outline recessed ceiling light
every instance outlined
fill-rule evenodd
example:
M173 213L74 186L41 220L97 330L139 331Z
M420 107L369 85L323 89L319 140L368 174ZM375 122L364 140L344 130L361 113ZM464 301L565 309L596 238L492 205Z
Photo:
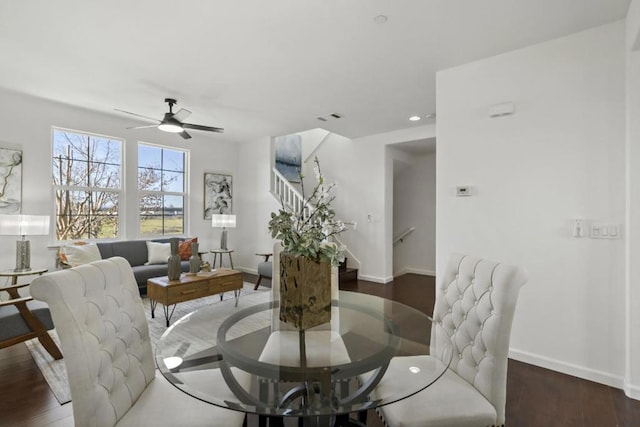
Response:
M421 117L416 115L409 117L410 122L411 121L417 121L421 120Z
M373 20L377 24L382 24L386 23L388 19L386 15L376 15Z

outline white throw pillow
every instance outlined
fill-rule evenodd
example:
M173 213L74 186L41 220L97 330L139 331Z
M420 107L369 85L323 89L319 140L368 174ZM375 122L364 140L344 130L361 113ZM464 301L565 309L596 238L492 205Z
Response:
M170 243L163 243L147 241L148 255L148 260L147 264L162 264L167 263L169 257L171 253Z
M96 244L87 244L85 245L65 245L63 249L67 260L66 262L73 267L84 264L100 260L102 259L100 252Z

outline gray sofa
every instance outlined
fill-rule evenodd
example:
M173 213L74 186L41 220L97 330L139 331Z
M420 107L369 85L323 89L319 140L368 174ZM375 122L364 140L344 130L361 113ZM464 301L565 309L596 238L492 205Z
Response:
M141 295L146 295L147 279L154 277L163 276L167 275L167 264L157 264L145 265L148 259L147 240L127 240L125 241L101 242L97 243L102 259L118 256L125 258L130 263ZM183 272L189 272L189 261L181 261L181 268ZM169 238L150 240L156 242L167 243L170 239ZM181 237L180 240L188 240Z

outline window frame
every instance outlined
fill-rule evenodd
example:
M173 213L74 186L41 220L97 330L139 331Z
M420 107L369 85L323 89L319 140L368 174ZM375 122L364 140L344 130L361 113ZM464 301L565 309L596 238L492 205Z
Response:
M151 238L174 237L184 236L188 234L189 226L189 207L190 193L189 178L190 156L190 150L186 148L181 148L163 144L152 143L144 141L138 141L136 146L137 162L135 169L135 186L137 190L136 201L137 210L138 214L137 219L137 237L147 239ZM139 181L141 165L140 164L140 146L145 146L165 150L183 153L183 192L176 191L150 190L141 190ZM162 233L144 234L142 231L142 221L143 217L140 205L141 198L145 195L158 196L162 197L167 196L181 196L183 203L182 219L183 223L182 231L175 233L167 234L164 229L164 223ZM162 164L160 168L154 168L162 172L166 172L177 173L173 170L165 169ZM162 217L164 220L164 211Z
M125 156L126 140L119 137L57 126L51 126L50 163L51 171L50 176L52 181L53 211L52 216L54 225L53 229L54 241L58 243L64 243L76 240L91 241L101 241L116 240L122 238L123 232L125 205L124 189L125 183ZM106 139L119 142L119 164L107 162L99 162L108 165L118 167L118 187L101 187L89 186L88 182L86 186L76 185L60 185L56 184L54 175L55 171L54 164L55 158L55 131L75 134L102 139ZM58 216L57 195L58 191L82 192L91 193L102 192L115 194L118 200L117 217L116 223L117 229L115 236L103 237L89 237L85 236L77 238L67 239L59 239L57 225Z

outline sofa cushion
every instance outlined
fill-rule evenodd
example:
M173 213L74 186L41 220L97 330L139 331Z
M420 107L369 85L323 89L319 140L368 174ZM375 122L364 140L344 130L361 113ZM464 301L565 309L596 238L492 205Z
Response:
M149 278L164 276L167 276L168 268L167 264L154 264L152 265L147 265L137 266L132 269L134 274L135 279L139 287L146 288L146 283ZM181 272L189 272L189 261L181 261Z
M125 241L118 241L98 243L97 244L103 259L119 256L127 259L132 267L143 265L147 262L148 256L146 240L129 240Z
M69 246L80 246L88 244L88 242L82 241L74 241L69 243L62 246L58 249L57 258L58 263L66 266L70 266L70 265L66 256L65 252L65 248Z
M171 248L169 243L164 243L149 241L147 241L148 260L144 265L161 264L166 264L168 261L168 259L171 255Z
M189 260L192 254L192 243L196 243L198 242L198 238L196 236L195 238L189 239L183 240L185 241L180 241L178 250L178 254L180 257L180 259L184 261Z
M96 261L102 259L101 253L96 245L97 244L91 244L77 245L74 244L70 245L65 245L62 250L65 259L65 263L74 267L80 265Z

